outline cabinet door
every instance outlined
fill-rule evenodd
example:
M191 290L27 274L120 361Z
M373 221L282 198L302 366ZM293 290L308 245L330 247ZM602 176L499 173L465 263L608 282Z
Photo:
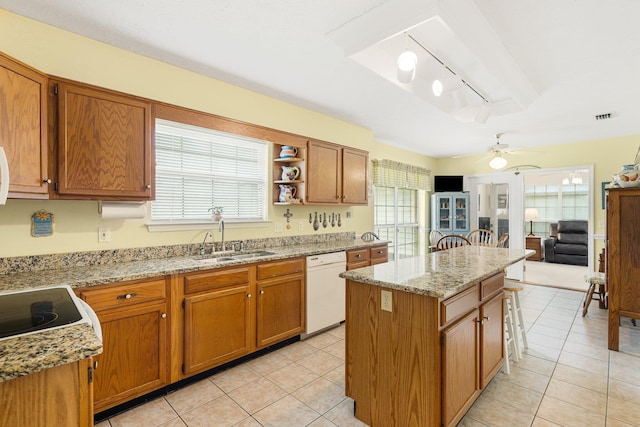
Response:
M473 402L479 393L478 317L478 310L475 310L456 323L442 331L443 344L442 349L442 418L444 426L455 426Z
M305 316L305 287L304 275L289 275L268 280L257 282L257 341L258 347L266 346L300 334L304 332Z
M0 147L4 148L8 159L10 178L9 197L36 198L46 198L48 193L47 174L47 82L46 76L24 65L0 54Z
M157 389L169 383L168 359L169 351L167 340L168 324L166 303L137 307L133 306L125 309L97 311L103 333L103 353L95 358L98 362L95 374L94 391L95 411L99 412Z
M131 97L80 85L60 82L57 86L58 96L58 194L63 197L95 199L150 200L152 196L151 107L150 103Z
M249 285L245 284L185 298L184 355L184 374L190 374L208 369L247 354L253 350L252 341L252 327L251 304L252 297Z
M468 194L461 194L459 195L452 196L454 228L453 233L465 235L469 232L469 198Z
M434 195L435 202L434 209L435 230L436 228L444 233L451 233L453 230L453 225L452 218L453 214L452 207L452 199L450 196Z
M363 151L346 148L342 148L342 203L350 205L367 205L368 201L367 181L368 159L368 153Z
M341 185L342 180L341 173L341 147L333 144L325 143L318 141L309 141L307 153L307 203L337 204L341 202L341 196L342 192Z
M501 292L486 303L480 306L480 311L481 325L480 329L481 367L481 388L485 387L501 367L504 361L504 314L503 293Z

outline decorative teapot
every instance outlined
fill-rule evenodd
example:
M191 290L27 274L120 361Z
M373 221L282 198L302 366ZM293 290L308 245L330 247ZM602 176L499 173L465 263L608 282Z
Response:
M285 181L293 181L297 179L299 175L300 171L298 167L294 166L282 166L282 180Z
M279 198L279 202L285 203L286 202L291 202L294 198L296 193L296 189L294 186L290 185L279 185L280 189Z
M282 146L281 149L280 154L280 158L289 158L296 157L296 156L298 152L297 148L296 148L292 146Z

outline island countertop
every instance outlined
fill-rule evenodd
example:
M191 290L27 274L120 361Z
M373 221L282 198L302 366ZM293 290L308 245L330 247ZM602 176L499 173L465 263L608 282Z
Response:
M406 258L377 265L343 272L340 276L346 279L382 287L443 299L455 294L481 281L502 271L507 267L535 253L533 250L497 248L471 245L430 253L423 256Z

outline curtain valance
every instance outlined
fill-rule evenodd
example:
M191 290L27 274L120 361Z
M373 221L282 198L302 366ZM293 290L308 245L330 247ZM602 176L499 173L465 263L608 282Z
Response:
M394 161L384 159L382 160L372 160L373 166L373 175L374 185L379 186L393 187L431 191L431 171L425 168Z

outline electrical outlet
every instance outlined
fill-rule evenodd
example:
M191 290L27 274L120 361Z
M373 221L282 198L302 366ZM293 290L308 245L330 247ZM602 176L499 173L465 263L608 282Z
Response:
M392 312L392 293L389 291L382 290L381 293L381 309L385 311Z
M274 225L274 230L276 233L280 233L283 232L283 224L280 222L275 222Z
M304 221L300 220L299 219L298 226L298 231L303 231L304 225Z
M98 242L101 243L110 242L110 228L99 228L98 237Z

